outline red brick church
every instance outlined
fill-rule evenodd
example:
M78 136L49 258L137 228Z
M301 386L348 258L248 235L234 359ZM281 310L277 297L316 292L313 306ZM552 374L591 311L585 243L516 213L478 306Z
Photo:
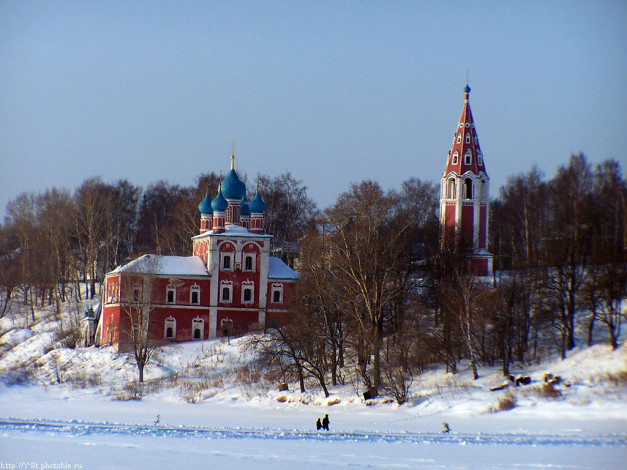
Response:
M188 257L145 255L113 270L105 276L100 315L95 326L95 342L102 344L110 344L123 347L130 342L131 315L132 305L149 313L147 334L156 341L173 342L199 340L263 329L273 325L284 324L289 317L289 302L299 275L278 258L269 255L272 236L263 232L265 206L258 189L252 200L248 202L245 183L241 181L235 170L232 155L230 172L221 182L216 197L211 200L209 193L199 205L200 219L200 233L192 238L194 255Z

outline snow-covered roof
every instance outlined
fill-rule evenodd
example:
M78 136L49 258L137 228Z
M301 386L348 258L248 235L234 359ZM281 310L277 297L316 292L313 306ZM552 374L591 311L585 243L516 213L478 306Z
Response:
M115 269L111 273L131 272L144 273L152 273L160 275L189 275L208 276L209 274L205 265L202 259L196 256L183 257L177 256L164 256L151 254L143 256Z
M280 258L276 257L269 257L269 264L268 279L298 279L298 273L284 263Z
M192 239L199 239L207 237L216 236L222 236L220 237L228 236L262 238L272 238L272 235L266 234L252 233L246 228L240 225L234 224L227 224L224 232L216 233L209 231L199 235L192 237Z
M475 256L479 256L492 257L493 255L492 253L484 249L477 249L474 254Z

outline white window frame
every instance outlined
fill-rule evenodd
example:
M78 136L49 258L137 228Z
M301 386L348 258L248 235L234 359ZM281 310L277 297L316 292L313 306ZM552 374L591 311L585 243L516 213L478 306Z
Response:
M176 304L176 288L171 286L167 286L166 289L166 303L169 304ZM169 300L170 293L172 293L172 301Z
M471 143L471 138L470 133L466 133L465 142L467 143Z
M252 281L247 280L242 283L241 299L241 303L245 304L249 304L254 303L255 296L254 287L254 282ZM249 290L251 295L249 300L245 300L245 293L248 289Z
M190 291L190 305L200 305L200 286L195 283L191 286ZM193 300L194 293L197 294L197 300L195 303Z
M220 270L223 271L232 271L234 268L234 258L232 253L230 252L223 252L225 253L221 253L221 257ZM228 264L230 265L227 269L225 266L225 259L229 260Z
M192 319L192 339L195 340L204 340L204 321L201 317L196 317ZM198 338L195 337L195 332L200 329L200 337Z
M458 144L461 143L462 137L461 131L459 134L458 132L457 138L457 142Z
M221 304L222 303L232 303L233 299L233 285L232 281L221 281L219 295ZM224 299L224 289L228 289L229 294L229 298L228 299Z
M165 319L164 326L164 338L167 339L175 339L176 337L176 320L174 317L170 316ZM172 336L168 336L168 329L172 327Z
M271 293L271 297L272 303L283 303L284 299L284 295L283 284L281 283L274 283L273 285L272 283ZM275 302L275 293L279 293L279 300Z
M464 158L464 165L471 165L472 163L472 152L469 148L465 153Z
M256 255L253 253L244 253L244 261L243 265L244 269L242 270L249 272L255 272L256 268ZM247 259L251 259L251 269L247 269L246 265Z
M451 164L456 165L458 162L458 155L459 157L458 151L455 151L452 156Z

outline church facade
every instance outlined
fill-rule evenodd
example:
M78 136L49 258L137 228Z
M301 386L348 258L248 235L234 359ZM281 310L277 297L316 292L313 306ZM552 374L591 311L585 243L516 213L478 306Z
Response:
M200 219L200 233L192 238L193 252L189 257L145 255L105 275L100 315L96 327L96 341L101 344L109 344L125 349L130 343L133 324L138 324L138 313L149 337L156 342L176 342L200 340L261 330L271 326L285 324L289 319L289 304L299 275L278 258L270 255L271 235L265 234L263 229L265 204L258 190L252 200L248 202L245 185L236 174L232 155L230 172L221 182L216 196L212 199L208 194L199 205Z
M488 197L489 179L486 168L469 102L470 87L466 85L464 89L464 103L461 115L454 133L452 145L449 151L445 169L441 179L440 194L440 208L441 244L443 249L454 251L463 255L469 261L468 268L470 273L479 276L491 276L493 271L493 256L487 249L489 209Z

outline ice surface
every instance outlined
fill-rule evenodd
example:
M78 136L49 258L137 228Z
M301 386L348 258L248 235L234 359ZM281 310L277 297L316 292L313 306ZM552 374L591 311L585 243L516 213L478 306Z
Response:
M170 385L147 392L142 400L117 401L118 394L137 374L133 361L109 348L51 348L54 313L36 312L37 323L11 325L8 317L0 319L1 343L5 349L0 356L0 373L14 371L5 377L19 378L29 385L0 385L0 468L73 468L96 469L143 468L153 469L226 467L230 470L249 469L317 469L356 468L389 469L624 469L627 456L627 389L619 377L627 367L627 349L623 346L614 352L607 344L576 348L564 361L555 356L520 370L533 379L532 386L511 389L517 400L516 408L494 414L487 411L505 391L491 392L489 388L504 381L498 367L480 367L480 379L473 380L468 364L461 362L458 374L448 374L441 368L431 369L416 377L409 402L401 406L381 398L366 404L353 384L331 387L328 400L312 383L302 395L291 383L289 391L250 388L234 380L235 372L253 358L243 347L246 338L202 341L168 346L145 368L148 386L164 380ZM550 400L531 393L547 371L566 379L560 399ZM315 432L315 420L327 413L331 419L330 433ZM189 399L182 384L208 383ZM450 434L441 433L444 420L451 426Z

